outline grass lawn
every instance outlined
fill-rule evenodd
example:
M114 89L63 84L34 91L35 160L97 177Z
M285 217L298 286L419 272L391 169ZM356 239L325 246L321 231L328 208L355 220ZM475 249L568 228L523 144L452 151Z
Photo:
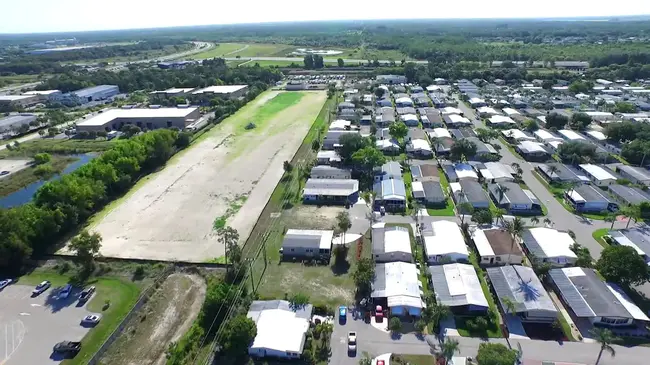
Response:
M604 248L606 248L610 245L604 240L604 236L607 235L609 230L606 227L602 229L595 230L592 234L592 237Z
M82 341L82 351L73 359L64 360L63 364L86 364L93 355L131 309L139 297L140 289L136 284L115 278L101 277L90 279L85 285L94 285L97 289L96 293L87 305L88 310L102 314L102 319L100 323L88 332ZM19 284L35 285L45 280L51 281L54 287L64 285L70 281L71 277L46 271L37 271L19 278ZM106 300L110 300L110 307L103 311L103 307Z
M456 328L459 334L463 337L469 337L492 338L503 338L502 333L498 325L491 321L489 326L485 332L473 332L468 328L467 321L473 317L462 317L456 316L455 318L454 316Z
M39 181L42 177L37 174L37 165L32 165L14 173L0 180L0 198L22 189L33 183ZM67 156L53 155L51 161L42 166L49 166L52 168L53 174L57 174L64 170L66 166L76 160L76 158ZM46 175L44 178L48 178Z
M396 354L392 354L390 360L390 364L405 365L407 364L412 365L436 365L436 360L434 356L430 355L416 355Z
M252 57L273 56L284 57L294 50L294 46L283 44L235 43L221 43L209 50L191 55L190 58L197 60L219 57L235 57L240 56L241 58ZM295 58L301 63L302 63L302 58Z
M573 336L571 328L569 324L563 315L560 313L558 316L558 320L564 334L570 342L571 341L576 341L576 340Z
M445 208L434 209L430 208L426 210L430 216L455 216L454 205L452 198L448 195ZM445 194L451 194L449 191L449 184L447 180L446 176L442 170L438 169L439 172L440 182L442 189Z
M190 55L188 58L196 60L208 59L218 57L222 57L228 54L244 48L247 44L239 43L221 43L208 50ZM233 54L232 57L234 57L238 54Z

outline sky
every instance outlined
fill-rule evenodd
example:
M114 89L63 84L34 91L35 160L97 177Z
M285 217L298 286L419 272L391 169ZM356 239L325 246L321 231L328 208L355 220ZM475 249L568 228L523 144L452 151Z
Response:
M545 0L533 1L511 0L409 0L402 2L390 0L331 0L319 1L297 0L196 0L182 1L160 0L26 0L0 0L0 33L31 33L144 28L220 24L322 20L440 18L524 18L602 16L650 15L650 0L618 0L614 2L602 0Z

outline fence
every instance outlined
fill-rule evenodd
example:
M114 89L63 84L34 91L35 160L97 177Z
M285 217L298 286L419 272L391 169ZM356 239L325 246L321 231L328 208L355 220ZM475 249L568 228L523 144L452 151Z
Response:
M98 364L101 357L119 336L130 321L143 305L147 303L152 294L153 294L169 275L176 271L176 265L170 265L155 279L153 283L144 290L137 301L127 315L123 319L117 327L94 354L92 358L88 361L88 365L93 365Z

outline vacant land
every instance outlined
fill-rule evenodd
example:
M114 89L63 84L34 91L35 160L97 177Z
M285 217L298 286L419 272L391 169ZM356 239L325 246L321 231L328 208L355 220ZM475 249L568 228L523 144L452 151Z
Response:
M290 45L280 44L261 44L253 43L249 44L243 43L222 43L207 51L198 53L191 56L190 58L198 60L219 57L235 57L239 56L243 58L248 57L277 56L287 56L295 47Z
M200 276L177 273L169 276L147 303L129 323L120 336L111 346L101 359L100 364L126 365L139 364L165 364L165 352L170 342L178 340L189 328L197 316L200 310L205 297L206 285Z
M110 205L108 213L99 213L101 217L91 229L100 233L103 238L101 254L110 257L137 258L202 262L224 255L224 249L217 243L212 223L226 216L224 224L239 230L241 242L245 241L283 173L283 161L291 160L327 98L325 92L284 92L270 91L262 94L255 100L199 138L192 147L172 159L164 170L152 176L118 206ZM248 123L255 123L255 128L246 130Z
M402 59L410 59L406 55L401 52L397 50L381 50L373 49L362 47L351 49L342 49L343 53L337 56L346 59L376 60L375 59L382 61L393 60L399 65Z

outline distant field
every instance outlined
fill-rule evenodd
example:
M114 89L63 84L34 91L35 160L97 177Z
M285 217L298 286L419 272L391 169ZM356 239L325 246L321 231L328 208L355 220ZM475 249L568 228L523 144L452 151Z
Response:
M248 57L277 56L285 56L292 51L295 47L283 44L261 44L253 43L249 44L243 43L222 43L217 46L207 51L198 53L191 56L190 58L198 60L219 57L235 57L239 56L243 58Z
M38 79L39 75L16 75L12 76L0 76L0 87L2 86L6 86L14 84L18 84L29 83L33 82L38 81Z
M359 47L352 49L339 49L343 51L343 53L337 57L345 59L353 59L372 60L376 59L381 60L394 60L398 63L403 59L409 59L409 57L401 52L397 50L384 50L368 49L364 47Z

